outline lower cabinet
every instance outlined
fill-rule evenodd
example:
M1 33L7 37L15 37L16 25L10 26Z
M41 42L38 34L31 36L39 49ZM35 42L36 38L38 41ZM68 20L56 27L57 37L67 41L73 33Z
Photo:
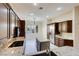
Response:
M42 50L40 48L40 41L37 39L36 39L37 51L38 51Z
M56 38L55 43L55 45L60 47L64 45L64 40L60 38Z
M50 42L48 41L44 42L40 42L41 51L46 50L48 50L50 47Z
M73 46L73 40L66 40L65 38L64 42L64 46Z
M39 51L48 50L50 47L50 42L48 41L41 42L37 39L36 41L37 45L37 51Z
M64 39L58 38L56 38L55 41L55 45L59 47L66 46L73 46L73 40Z

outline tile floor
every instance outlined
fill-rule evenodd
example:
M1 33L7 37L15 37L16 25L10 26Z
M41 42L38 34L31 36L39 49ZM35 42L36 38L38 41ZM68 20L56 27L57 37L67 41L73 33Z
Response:
M51 43L50 44L50 50L55 48L59 48L57 46Z
M26 40L25 47L26 45L25 50L25 55L35 53L37 52L36 44L36 40L32 39L30 40Z

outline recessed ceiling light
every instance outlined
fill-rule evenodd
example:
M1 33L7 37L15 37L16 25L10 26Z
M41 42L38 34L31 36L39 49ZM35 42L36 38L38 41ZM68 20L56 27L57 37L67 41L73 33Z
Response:
M58 7L57 10L58 11L62 10L62 7Z
M38 3L34 3L34 6L38 5L36 4Z

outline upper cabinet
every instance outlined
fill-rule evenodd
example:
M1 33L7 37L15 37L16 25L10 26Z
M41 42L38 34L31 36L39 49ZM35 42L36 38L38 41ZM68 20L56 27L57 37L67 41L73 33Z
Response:
M55 23L55 34L60 34L60 31L62 31L60 30L59 23ZM59 30L60 30L60 31Z
M62 32L72 33L72 20L68 21L60 22L59 25L59 30L60 34Z
M63 22L62 26L63 32L72 33L72 21L70 20L71 21L67 21Z
M67 32L67 22L62 22L62 32Z
M62 32L62 23L59 23L59 29L58 27L59 32Z
M67 32L72 33L72 21L67 21Z
M19 36L21 37L25 37L25 20L19 20L19 26L20 32Z

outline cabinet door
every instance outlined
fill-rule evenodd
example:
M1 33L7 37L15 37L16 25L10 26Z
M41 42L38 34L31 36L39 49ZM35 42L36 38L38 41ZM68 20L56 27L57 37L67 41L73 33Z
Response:
M62 25L62 32L67 32L67 22L63 22Z
M73 46L73 40L69 40L65 39L64 42L64 46Z
M59 23L59 32L62 32L62 23Z
M59 47L64 46L64 40L60 38L59 37L58 44Z
M67 32L72 33L72 21L67 21Z
M19 36L21 37L25 37L25 21L23 20L19 20L19 22L20 34Z
M60 47L63 46L64 46L64 40L60 38L56 38L55 43L55 45Z
M60 34L59 29L59 23L55 23L55 34Z

